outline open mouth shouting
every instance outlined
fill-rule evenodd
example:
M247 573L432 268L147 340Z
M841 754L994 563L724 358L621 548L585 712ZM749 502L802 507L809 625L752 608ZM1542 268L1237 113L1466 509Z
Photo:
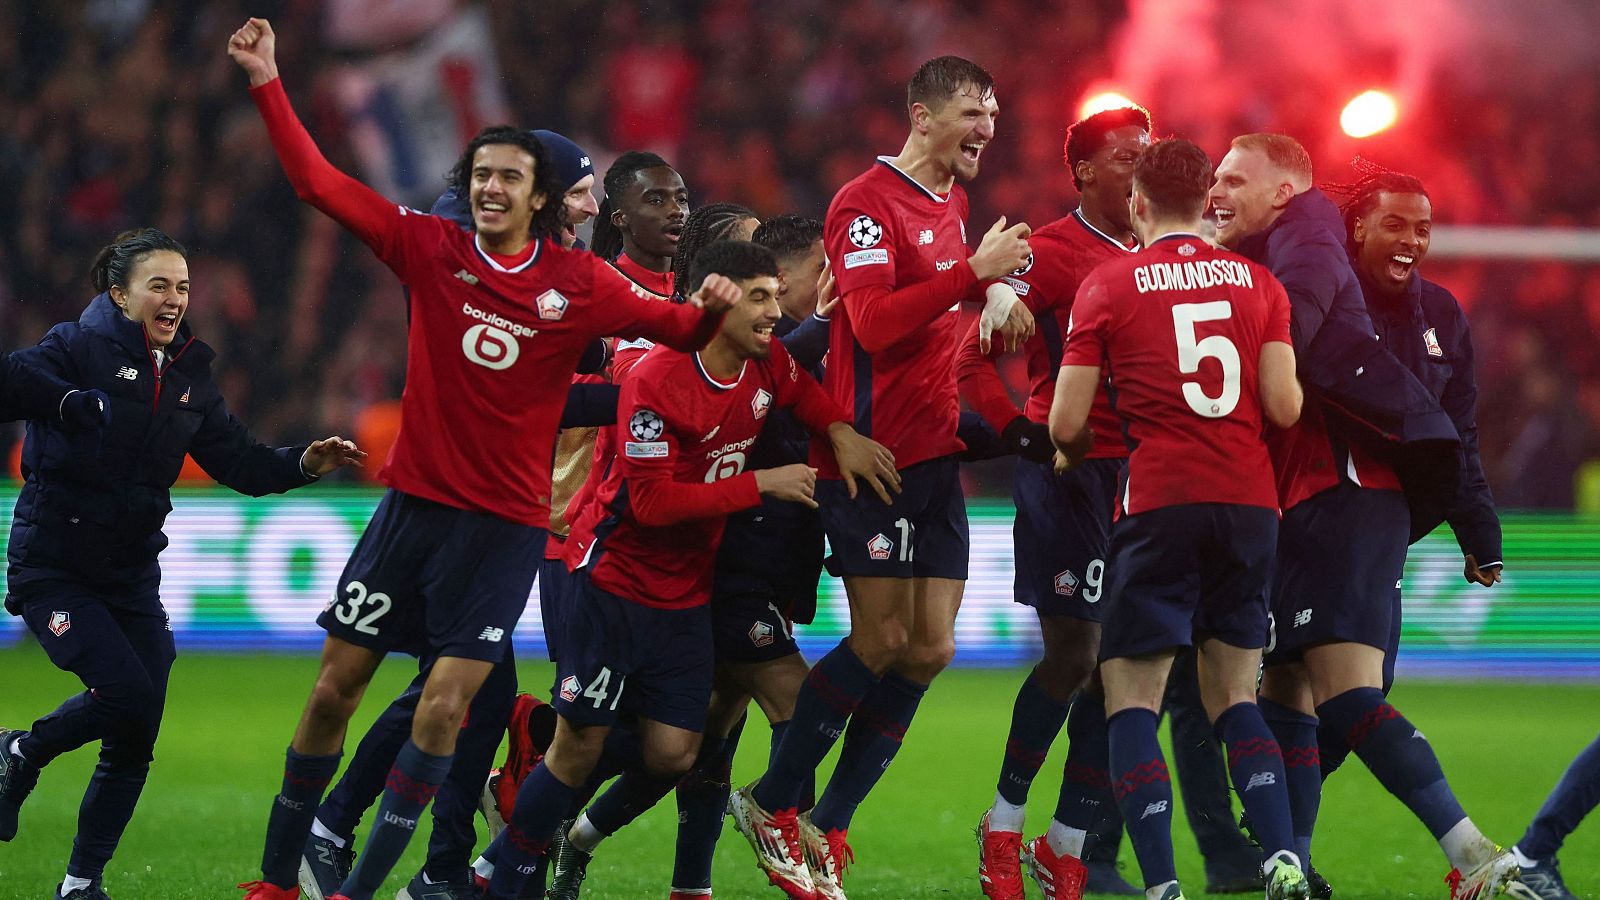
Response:
M987 142L979 140L980 141L971 141L962 143L959 147L963 160L972 165L976 165Z
M1404 281L1408 279L1416 264L1416 257L1413 253L1399 252L1389 257L1387 269L1389 276L1397 281Z

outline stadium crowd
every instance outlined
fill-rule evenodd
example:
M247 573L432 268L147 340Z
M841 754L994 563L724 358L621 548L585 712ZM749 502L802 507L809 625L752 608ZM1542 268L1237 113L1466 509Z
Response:
M1110 46L1128 10L1115 0L1044 9L1013 2L895 4L802 0L769 17L747 0L663 4L575 2L545 4L531 17L510 1L407 3L408 16L367 16L371 1L283 2L251 5L297 33L291 91L332 160L366 178L381 161L352 112L351 89L464 12L486 15L493 41L503 95L484 107L499 120L559 129L596 148L599 168L623 148L653 148L679 166L697 204L730 199L767 214L799 209L820 216L829 198L873 153L898 141L903 122L900 76L925 58L952 48L989 66L1001 87L1002 125L974 199L973 220L1051 221L1077 201L1060 165L1062 134L1085 90L1120 68ZM27 346L81 306L82 273L107 234L136 223L157 225L194 250L195 320L219 349L219 381L233 406L268 439L350 428L389 416L403 382L404 311L394 279L324 217L304 212L275 170L261 123L235 85L227 60L194 49L216 46L244 12L238 3L75 2L0 5L0 215L0 323L6 350ZM1525 72L1515 83L1439 76L1403 135L1362 148L1334 132L1343 85L1255 94L1220 118L1210 104L1163 102L1175 86L1139 99L1158 111L1155 132L1187 134L1218 155L1231 134L1278 128L1302 136L1326 177L1338 180L1341 161L1360 151L1395 169L1428 173L1440 223L1600 226L1600 91L1595 81ZM1571 507L1579 467L1600 458L1600 361L1587 338L1600 324L1600 265L1519 261L1459 261L1435 256L1430 271L1461 298L1481 339L1485 464L1498 498L1507 507ZM410 203L426 206L442 181L443 169L416 172ZM979 475L984 491L1003 491L1006 475ZM1019 397L1026 377L1016 362L1005 373ZM1031 53L1014 54L1011 35L1028 33ZM1048 77L1037 77L1037 59L1053 60Z

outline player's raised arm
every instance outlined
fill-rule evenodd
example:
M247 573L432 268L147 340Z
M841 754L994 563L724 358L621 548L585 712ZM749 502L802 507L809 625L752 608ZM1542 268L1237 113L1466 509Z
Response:
M1031 251L1026 242L1028 225L1021 223L1006 229L1003 216L987 233L978 251L970 258L959 261L925 281L905 287L891 287L888 283L869 284L848 291L841 297L854 325L854 337L866 352L875 353L894 345L930 322L972 293L978 283L994 279L1023 265ZM880 264L875 262L856 263L850 256L859 251L845 249L846 235L830 234L827 239L835 254L843 259L846 268ZM830 221L849 218L851 210L830 213ZM855 218L873 219L864 212Z
M594 319L602 334L635 335L688 353L701 349L716 333L725 314L740 297L740 291L731 281L719 275L709 276L703 285L689 297L686 304L669 303L649 299L637 292L633 285L613 268L596 258L594 262L594 309L604 312Z
M402 215L400 208L360 182L339 171L322 154L294 112L283 89L275 58L275 36L267 19L252 18L229 38L228 54L249 76L252 96L267 127L270 140L298 197L343 224L387 262L393 233L387 225Z

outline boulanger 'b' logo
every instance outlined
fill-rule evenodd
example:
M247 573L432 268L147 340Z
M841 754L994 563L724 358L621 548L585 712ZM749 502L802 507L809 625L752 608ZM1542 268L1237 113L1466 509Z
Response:
M664 430L664 424L659 414L647 409L640 409L633 414L629 421L629 433L638 441L654 441L660 438Z
M462 349L467 359L476 364L495 370L504 370L515 363L520 353L520 348L517 340L510 332L488 324L477 324L466 330L462 340Z
M883 235L882 226L867 215L860 215L851 222L848 231L849 238L856 247L863 248L870 248L879 243Z

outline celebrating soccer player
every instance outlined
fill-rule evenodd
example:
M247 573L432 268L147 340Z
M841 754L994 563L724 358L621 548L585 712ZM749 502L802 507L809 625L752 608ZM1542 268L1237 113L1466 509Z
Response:
M1443 448L1422 466L1408 464L1404 452L1376 448L1359 429L1338 417L1336 406L1313 398L1296 428L1273 436L1273 453L1283 514L1273 589L1274 637L1261 682L1261 706L1285 755L1298 852L1308 862L1321 786L1317 731L1319 724L1340 734L1377 779L1426 825L1450 862L1452 898L1478 897L1499 891L1517 874L1515 860L1483 835L1458 803L1425 736L1385 699L1387 651L1397 634L1400 586L1408 541L1437 523L1409 494L1423 481L1442 483L1445 507L1454 505L1459 491L1460 433L1429 390L1379 341L1347 253L1340 212L1326 195L1312 187L1312 161L1299 143L1284 135L1254 134L1238 137L1218 167L1210 199L1217 216L1217 240L1266 265L1283 283L1290 297L1301 376L1313 393L1329 396L1370 421L1388 415L1392 433L1420 439L1418 454ZM1324 881L1312 877L1318 897L1332 893Z
M18 376L47 389L23 409L32 414L22 459L25 476L10 535L7 612L22 616L55 666L75 674L87 688L23 731L0 731L0 840L10 841L17 833L19 808L50 761L89 743L101 742L100 760L83 800L66 876L54 895L59 900L107 900L101 880L144 787L160 726L175 649L170 621L161 603L158 555L168 542L161 529L171 508L169 493L188 454L223 485L254 497L298 488L343 465L358 464L367 455L338 437L276 450L256 443L244 424L230 414L212 377L213 349L193 336L187 321L190 283L186 249L156 228L128 230L100 252L91 270L96 295L77 321L58 324L38 346L16 353L17 362L43 371ZM92 388L62 395L60 378Z
M515 898L599 757L606 737L621 712L637 712L645 769L670 784L690 768L697 752L712 688L710 601L713 559L728 513L757 505L765 495L814 505L815 470L801 463L746 472L748 454L771 411L788 407L812 429L828 434L840 472L856 487L887 497L899 480L889 450L850 429L845 412L772 341L778 315L776 262L769 251L744 241L710 244L695 261L694 286L716 273L732 278L744 292L713 341L699 354L653 349L624 380L618 416L624 442L615 466L580 515L567 549L585 601L572 607L558 670L561 688L554 702L560 717L553 746L522 786L487 896Z
M1095 445L1086 464L1057 475L1047 424L1072 304L1080 283L1098 264L1136 251L1128 203L1134 161L1149 140L1150 118L1143 108L1122 108L1098 113L1070 126L1063 156L1082 197L1078 209L1030 235L1031 261L1005 278L1037 319L1038 331L1025 344L1031 390L1025 412L1014 405L994 363L1005 349L997 345L984 354L975 321L962 344L957 366L962 395L1015 450L1015 600L1037 610L1045 655L1021 686L1015 701L994 803L980 823L979 886L993 900L1021 900L1023 889L1019 860L1028 790L1078 693L1095 668L1099 644L1106 555L1116 484L1128 454L1118 422L1103 391L1097 394L1094 415ZM1026 854L1037 880L1069 896L1068 884L1084 881L1083 842L1095 823L1078 818L1096 807L1079 802L1068 776L1048 835L1030 843ZM1067 772L1105 769L1103 732L1103 704L1095 695L1077 706ZM1082 759L1093 745L1100 748L1098 763Z
M959 405L953 370L960 302L984 296L982 285L1026 264L1028 227L996 222L973 254L966 247L967 197L956 181L975 178L984 148L994 136L998 108L990 75L968 60L946 56L923 63L907 87L911 132L899 156L884 157L838 192L826 216L824 244L843 302L834 315L825 384L836 401L852 411L856 429L889 445L902 469L904 492L891 503L866 491L848 497L823 443L813 442L813 461L820 469L818 492L832 554L829 570L844 578L852 616L851 635L818 661L801 689L792 721L765 776L733 797L735 819L773 883L794 898L840 897L839 868L851 856L845 837L854 811L890 764L928 685L954 656L954 622L967 575L968 530L957 462ZM1000 324L1008 347L1032 334L1033 319L1008 286L998 285L985 314L985 329ZM816 768L848 724L845 746L827 790L802 822L797 803Z
M1211 174L1209 158L1193 143L1174 138L1155 144L1140 157L1133 174L1132 216L1144 251L1098 267L1077 291L1049 428L1067 466L1078 466L1093 444L1088 419L1106 365L1116 409L1133 448L1117 494L1119 517L1111 535L1107 613L1101 649L1113 788L1144 876L1147 900L1181 900L1171 841L1172 787L1157 736L1158 714L1176 648L1198 645L1201 698L1228 751L1231 778L1263 841L1268 899L1306 898L1308 887L1294 848L1282 757L1255 702L1256 677L1268 632L1266 595L1277 532L1277 500L1262 422L1289 428L1301 413L1287 296L1264 268L1208 245L1198 234ZM1063 885L1058 897L1080 896Z
M426 865L400 893L401 900L422 900L435 894L473 889L468 864L476 839L472 819L509 717L512 734L526 733L528 717L539 702L530 695L518 695L513 647L492 671L471 702L448 775L432 805L433 824ZM360 741L343 775L318 807L300 864L300 884L305 900L324 900L335 893L348 875L354 859L354 832L357 824L380 795L395 758L411 732L413 716L434 662L432 656L422 659L417 676L377 719ZM555 131L531 131L549 154L557 183L570 185L563 196L561 241L565 247L576 244L576 229L595 215L593 166L583 149ZM593 376L579 376L569 393L554 465L550 545L559 550L566 528L556 514L573 491L562 492L563 451L578 434L595 432L594 428L568 429L569 419L584 408L576 382ZM473 222L467 194L448 187L431 212L470 230ZM540 567L538 584L547 630L559 585L547 566ZM615 421L615 387L591 385L592 389L610 392L608 421ZM593 441L581 448L585 464ZM527 747L528 741L512 740L512 748ZM557 559L562 579L567 572Z
M412 734L391 770L368 845L339 893L350 900L368 900L392 868L449 767L462 717L486 675L504 657L507 641L525 605L546 537L553 446L559 412L578 358L597 336L632 332L690 350L709 338L738 292L726 279L711 278L685 307L649 301L596 257L559 246L561 187L546 150L524 130L491 127L469 143L450 180L469 195L475 230L393 204L329 164L295 117L278 76L273 33L267 21L253 18L230 38L229 54L246 72L275 149L298 195L356 233L410 288L407 389L403 399L404 426L380 476L390 487L340 578L335 598L317 621L329 632L315 686L287 754L283 784L269 817L261 880L245 886L254 900L294 896L298 864L318 799L337 765L346 725L376 667L388 650L420 648L438 655L414 715Z

